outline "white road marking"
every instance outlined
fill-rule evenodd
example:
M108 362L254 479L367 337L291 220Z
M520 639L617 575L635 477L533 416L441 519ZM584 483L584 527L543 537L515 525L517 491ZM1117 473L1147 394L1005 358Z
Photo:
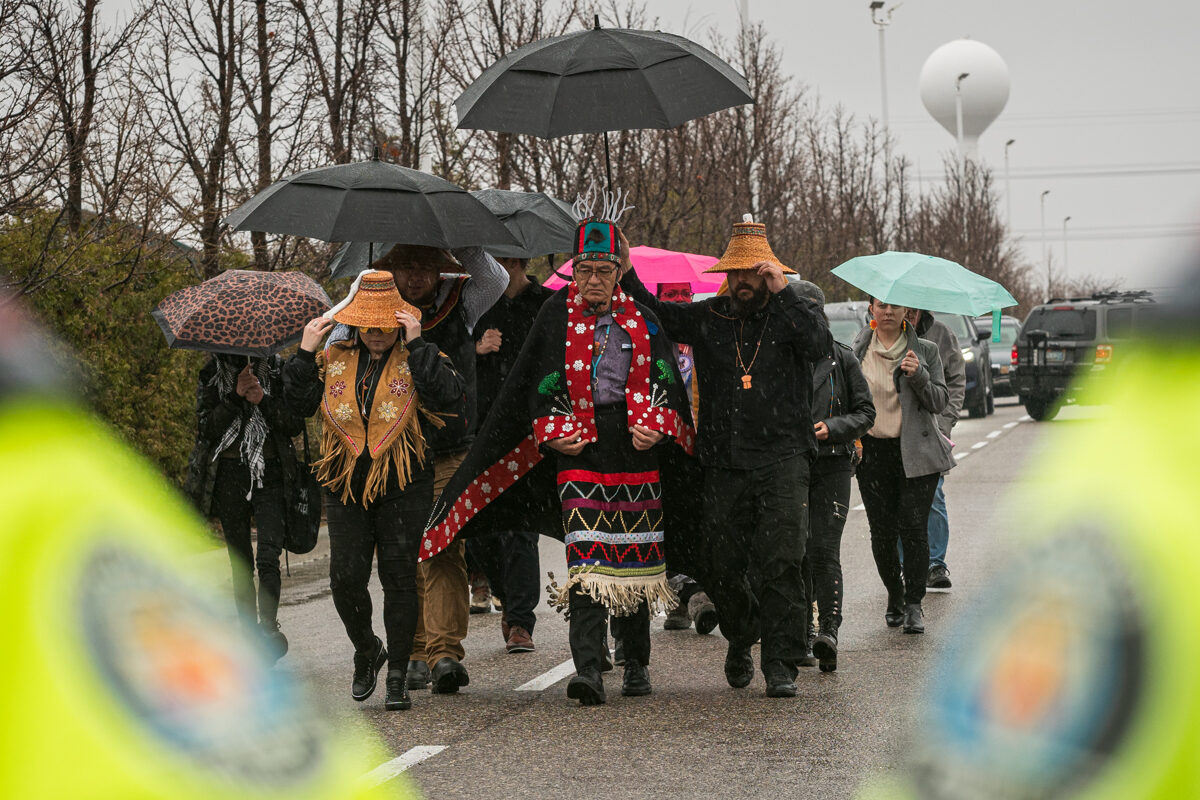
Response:
M971 449L979 449L988 445L990 441L984 440L973 444Z
M865 506L864 504L860 504L852 508L852 510L857 511L863 511L865 510Z
M993 439L1003 434L1003 430L996 430L988 433L986 439Z
M572 660L568 660L528 682L517 687L516 691L542 691L552 686L576 671Z
M1025 415L1018 419L1019 422L1032 421L1032 417L1028 415Z
M393 779L411 767L445 750L447 746L418 746L366 773L359 778L359 782L363 789L379 785Z
M1010 429L1015 427L1020 424L1020 420L1007 423L1002 427L1005 429Z
M955 460L960 460L970 455L970 451L959 453L954 455Z

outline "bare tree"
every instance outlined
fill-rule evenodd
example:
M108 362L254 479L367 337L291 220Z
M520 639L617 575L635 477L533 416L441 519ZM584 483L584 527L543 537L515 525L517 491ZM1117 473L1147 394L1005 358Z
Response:
M243 104L237 88L237 65L242 43L242 34L232 0L185 0L168 5L155 5L151 20L152 37L144 52L140 73L142 82L153 92L155 108L162 117L162 142L187 170L193 182L189 192L173 197L174 211L196 228L201 245L200 264L206 278L219 272L220 222L224 212L225 182L234 121Z
M305 70L313 92L324 104L328 137L327 144L329 159L338 164L353 161L353 147L364 121L361 115L368 105L367 91L369 71L379 62L372 38L378 24L382 0L360 0L354 3L343 0L290 0L291 7L298 16Z

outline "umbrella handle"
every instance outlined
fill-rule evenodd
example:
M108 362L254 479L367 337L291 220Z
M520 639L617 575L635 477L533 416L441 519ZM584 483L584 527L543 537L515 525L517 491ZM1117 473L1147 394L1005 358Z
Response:
M604 139L605 157L605 164L607 183L607 189L611 194L613 185L611 166L610 152L609 135L607 130L603 134Z

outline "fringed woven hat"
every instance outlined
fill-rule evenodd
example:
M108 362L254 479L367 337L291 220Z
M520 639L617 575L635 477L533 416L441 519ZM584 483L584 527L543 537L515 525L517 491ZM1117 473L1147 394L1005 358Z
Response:
M378 270L364 270L355 280L347 296L326 314L337 322L351 326L368 327L396 327L395 312L406 311L419 320L421 316L420 310L402 299L391 272Z
M614 193L598 190L593 182L586 193L577 197L572 210L580 220L575 233L573 262L603 260L620 264L620 231L618 224L622 215L632 207L627 204L628 194L618 190Z
M780 267L785 274L797 274L794 270L782 264L774 254L768 242L764 224L753 222L750 214L743 216L743 221L733 225L733 231L725 253L717 263L705 271L705 273L727 273L733 271L753 269L755 264L761 261L767 261Z

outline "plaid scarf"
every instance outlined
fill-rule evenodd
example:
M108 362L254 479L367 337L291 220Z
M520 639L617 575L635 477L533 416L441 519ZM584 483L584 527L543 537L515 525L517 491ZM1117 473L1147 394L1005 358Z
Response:
M251 486L246 498L251 499L255 485L261 489L265 463L263 448L269 429L258 405L250 405L250 414L239 413L222 436L213 454L214 461L240 438L241 461L248 466L251 477ZM216 357L217 369L212 381L223 401L236 396L236 384L241 368L233 365L229 359ZM251 361L253 370L265 394L271 394L271 377L268 359L256 358Z

